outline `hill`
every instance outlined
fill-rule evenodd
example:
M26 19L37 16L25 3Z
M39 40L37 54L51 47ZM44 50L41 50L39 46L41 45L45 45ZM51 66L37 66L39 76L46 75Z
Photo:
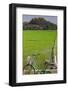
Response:
M34 18L32 19L28 22L24 22L23 25L23 29L26 30L56 30L57 29L57 25L46 20L47 19L42 18L38 17L40 18Z

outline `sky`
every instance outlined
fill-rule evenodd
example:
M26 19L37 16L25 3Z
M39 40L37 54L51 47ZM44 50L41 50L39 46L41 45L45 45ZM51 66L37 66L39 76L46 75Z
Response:
M46 19L46 20L51 22L55 24L57 24L57 16L48 16L44 15L46 16L42 15L23 15L23 21L29 22L32 18L37 18L41 17Z

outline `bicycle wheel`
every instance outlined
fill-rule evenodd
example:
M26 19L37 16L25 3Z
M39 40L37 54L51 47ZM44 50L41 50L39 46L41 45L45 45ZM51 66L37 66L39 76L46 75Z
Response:
M24 74L35 74L35 70L33 66L29 64L28 64L24 66L23 71Z

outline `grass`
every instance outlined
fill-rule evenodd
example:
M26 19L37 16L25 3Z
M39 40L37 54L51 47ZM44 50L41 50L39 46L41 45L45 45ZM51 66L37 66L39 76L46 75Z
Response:
M41 30L43 31L39 30L37 31L35 30L25 30L21 33L23 33L22 37L23 35L22 39L23 38L22 44L23 42L23 48L22 46L23 54L23 58L22 56L23 60L23 66L26 65L26 60L27 56L32 56L34 60L34 66L35 68L40 70L44 70L44 64L45 60L49 60L50 59L52 47L54 43L54 39L55 40L57 35L57 31L55 30L47 30L49 31L45 30L47 31Z

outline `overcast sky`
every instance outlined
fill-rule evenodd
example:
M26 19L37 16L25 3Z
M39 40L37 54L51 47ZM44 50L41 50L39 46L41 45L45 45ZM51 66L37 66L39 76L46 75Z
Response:
M23 15L23 20L27 22L28 22L33 18L37 18L41 17L46 19L46 20L51 22L55 24L57 24L57 16L48 16L44 15L46 16L42 15Z

